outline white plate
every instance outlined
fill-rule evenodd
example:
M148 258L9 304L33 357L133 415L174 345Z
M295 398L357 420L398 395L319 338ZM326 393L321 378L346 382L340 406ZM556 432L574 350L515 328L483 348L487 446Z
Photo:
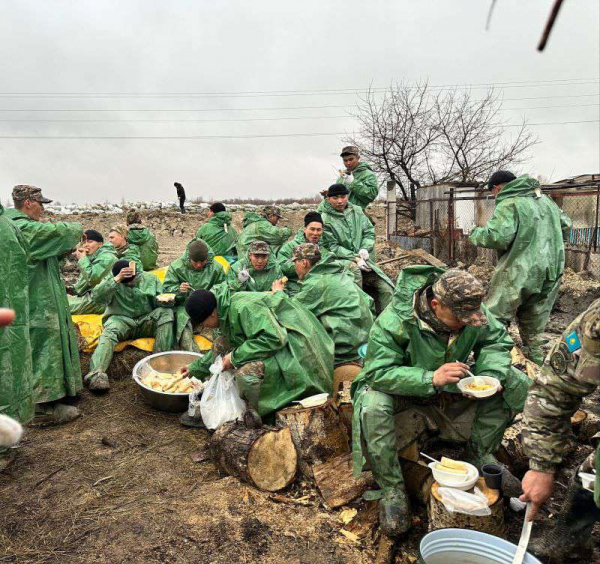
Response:
M500 386L500 381L494 377L486 376L481 376L485 383L493 386L495 386L486 390L478 391L471 390L466 387L473 382L475 378L473 377L468 377L464 378L458 382L457 386L462 393L470 395L477 398L483 398L490 397L497 393L498 389Z
M432 462L427 465L432 470L434 478L440 486L453 488L465 491L472 489L479 478L479 472L476 467L468 463L464 462L467 468L467 476L451 474L446 472L437 470L435 467L438 463L436 462Z

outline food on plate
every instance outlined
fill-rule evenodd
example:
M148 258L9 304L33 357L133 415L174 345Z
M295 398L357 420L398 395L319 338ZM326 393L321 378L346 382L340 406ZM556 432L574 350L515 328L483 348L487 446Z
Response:
M472 391L483 391L488 390L495 387L493 386L495 385L487 384L483 377L475 376L472 382L465 386L466 389Z
M456 461L442 456L441 462L436 465L436 469L445 472L453 474L462 475L468 475L468 469L464 462Z
M166 393L190 393L196 390L196 386L192 380L188 377L184 377L179 371L175 373L163 373L152 370L140 380L142 384L154 390Z
M157 301L162 302L163 302L167 303L175 300L176 294L172 293L163 293L156 296Z

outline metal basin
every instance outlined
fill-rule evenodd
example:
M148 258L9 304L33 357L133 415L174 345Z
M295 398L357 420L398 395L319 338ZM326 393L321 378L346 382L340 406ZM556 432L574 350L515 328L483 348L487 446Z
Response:
M133 370L133 378L139 387L142 395L147 402L153 407L159 410L170 412L183 412L188 409L189 393L165 393L150 388L142 384L141 380L152 370L159 372L172 373L176 372L181 368L187 366L192 362L203 356L202 354L184 351L169 351L167 352L157 353L144 358L136 364Z

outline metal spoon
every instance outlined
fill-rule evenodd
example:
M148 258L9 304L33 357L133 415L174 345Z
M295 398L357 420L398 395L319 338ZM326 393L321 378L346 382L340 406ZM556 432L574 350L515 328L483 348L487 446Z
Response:
M513 559L512 564L522 564L525 556L532 528L533 522L529 520L529 516L531 512L532 504L531 502L528 502L526 508L525 516L521 535L517 549L515 555Z

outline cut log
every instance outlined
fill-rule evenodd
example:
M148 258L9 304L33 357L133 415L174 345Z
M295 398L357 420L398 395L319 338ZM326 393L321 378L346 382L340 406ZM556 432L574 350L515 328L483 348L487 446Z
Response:
M313 479L313 465L324 463L330 459L350 451L348 433L333 402L329 399L327 402L319 406L309 408L293 407L283 409L276 414L276 421L279 426L286 426L290 429L292 438L298 451L300 473L309 478Z
M376 556L374 564L393 564L395 560L396 546L396 539L392 539L382 534L379 542Z
M575 412L575 413L571 418L571 423L573 428L576 428L580 426L583 421L587 418L587 414L584 410L579 410Z
M519 420L505 430L501 447L497 454L498 460L509 467L513 473L522 474L528 470L529 466L529 461L524 450L522 440L522 420Z
M441 500L439 492L439 484L435 481L432 487L428 510L429 522L429 531L445 528L457 528L474 530L487 533L504 538L506 534L506 529L504 523L503 499L500 495L500 491L487 488L484 479L480 478L477 483L477 487L486 495L491 512L490 516L474 516L461 513L452 513L447 511Z
M211 438L210 443L211 453L215 461L223 471L244 481L262 490L274 492L283 489L293 482L296 476L298 456L289 429L264 426L258 429L249 429L237 421L219 426Z
M343 454L324 463L314 465L314 479L317 487L325 503L331 508L336 508L347 504L359 497L370 487L374 485L374 480L371 472L363 472L358 479L353 476L352 458L350 454Z

